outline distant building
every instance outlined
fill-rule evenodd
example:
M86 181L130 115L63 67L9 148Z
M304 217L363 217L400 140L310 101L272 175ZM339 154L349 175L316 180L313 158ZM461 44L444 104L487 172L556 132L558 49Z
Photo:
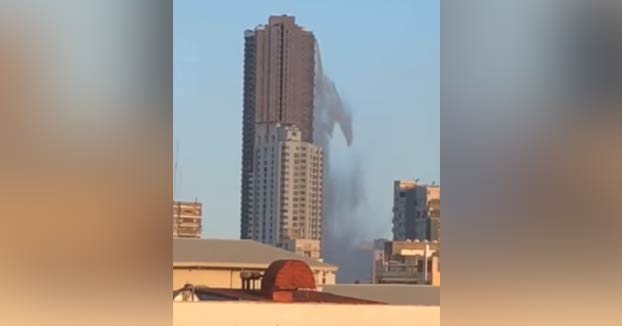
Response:
M286 259L301 260L311 267L317 287L321 287L326 284L334 284L337 267L317 260L296 255L292 252L251 240L184 239L173 239L173 289L180 289L186 284L191 284L217 288L242 289L242 276L262 274L273 261ZM259 288L260 280L256 278L251 285L255 288Z
M298 239L290 239L282 241L280 247L286 250L291 251L299 255L302 255L310 258L319 259L321 258L320 240Z
M200 238L202 230L202 204L198 202L193 202L173 201L173 238Z
M388 241L384 243L384 250L375 255L373 283L395 284L423 284L436 286L440 286L440 242L417 241Z
M394 182L393 227L393 239L398 241L410 239L413 240L419 240L440 241L440 185L419 185L416 181L406 180L399 180Z
M322 220L322 192L323 154L321 148L302 140L302 132L296 126L277 123L257 124L255 132L255 165L252 180L250 199L251 203L247 238L301 253L308 257L319 258Z
M385 244L390 241L386 239L376 239L373 241L372 254L372 262L371 260L372 270L369 284L370 283L376 283L376 279L377 269L383 269L382 264L377 264L377 262L383 262L385 258Z
M256 166L254 161L255 129L258 123L277 122L295 125L300 131L302 141L313 144L313 122L315 47L315 38L312 32L303 28L295 23L295 16L270 16L267 24L244 31L244 87L242 141L241 202L241 239L250 239L252 198L252 177Z

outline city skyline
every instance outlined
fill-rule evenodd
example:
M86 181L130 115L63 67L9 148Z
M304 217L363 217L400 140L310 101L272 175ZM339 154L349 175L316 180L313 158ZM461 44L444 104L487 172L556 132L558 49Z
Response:
M296 16L296 22L314 33L322 49L322 63L353 112L355 141L349 151L354 154L346 158L339 154L346 147L344 139L335 136L331 156L337 169L347 167L353 156L362 173L370 213L363 217L370 238L389 237L391 233L392 180L417 177L427 182L440 181L439 146L439 85L438 4L400 3L371 8L364 5L353 10L337 3L329 8L314 4L271 2L257 8L236 12L236 4L179 3L175 2L174 54L174 132L179 151L175 158L179 166L176 176L175 200L198 199L205 204L204 237L221 238L239 238L240 161L242 102L244 30L265 22L270 15L286 14ZM374 15L378 11L396 11L391 20L378 21ZM407 29L411 36L408 42L400 42L400 35ZM317 14L330 9L324 16ZM200 21L209 21L209 27Z

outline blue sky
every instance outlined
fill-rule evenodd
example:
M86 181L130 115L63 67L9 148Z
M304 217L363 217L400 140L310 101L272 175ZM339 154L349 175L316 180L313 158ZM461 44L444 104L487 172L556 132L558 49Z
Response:
M175 199L200 201L204 203L204 236L215 238L239 238L239 193L240 185L243 60L243 31L267 22L268 16L284 14L296 16L296 23L312 30L320 44L323 66L352 110L354 118L354 142L348 152L358 159L362 167L370 212L367 222L373 232L369 237L391 237L392 181L399 178L420 178L424 182L440 181L440 17L439 0L357 1L207 1L176 0L174 6L174 142L178 145ZM336 136L333 158L339 160L339 152L346 150L344 140Z

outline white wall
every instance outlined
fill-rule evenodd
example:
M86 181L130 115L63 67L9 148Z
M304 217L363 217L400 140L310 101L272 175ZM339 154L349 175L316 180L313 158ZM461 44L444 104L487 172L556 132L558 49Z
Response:
M319 304L313 303L282 303L226 302L173 302L173 325L178 326L214 325L225 326L233 325L240 326L246 325L259 326L309 326L328 325L389 326L405 325L412 326L435 326L440 325L440 307L373 305Z

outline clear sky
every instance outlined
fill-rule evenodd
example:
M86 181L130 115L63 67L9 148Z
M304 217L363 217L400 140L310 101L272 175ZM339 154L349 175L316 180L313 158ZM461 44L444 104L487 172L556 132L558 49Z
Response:
M241 150L243 70L243 30L265 23L270 15L293 14L298 24L312 30L320 45L324 70L334 81L341 95L353 111L354 141L349 151L357 157L362 167L370 213L367 222L373 232L372 237L391 237L392 181L399 178L419 178L425 182L440 181L440 12L438 0L350 1L228 1L176 0L174 6L174 142L178 145L175 200L198 200L204 203L204 236L215 238L239 238L239 213ZM345 149L343 138L336 137L333 151Z

